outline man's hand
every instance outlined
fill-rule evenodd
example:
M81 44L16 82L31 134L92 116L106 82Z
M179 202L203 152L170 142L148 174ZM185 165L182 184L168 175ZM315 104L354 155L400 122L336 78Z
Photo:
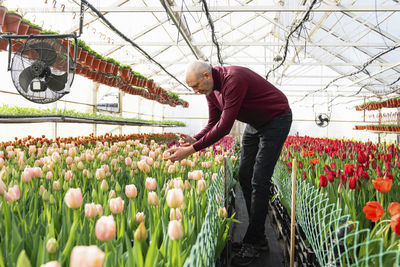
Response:
M197 141L196 139L188 135L184 134L178 134L181 139L180 138L179 142L182 147L186 147L191 145Z
M188 146L184 147L179 147L170 149L165 152L172 153L174 153L168 157L165 157L164 160L179 161L183 159L196 152L193 146Z

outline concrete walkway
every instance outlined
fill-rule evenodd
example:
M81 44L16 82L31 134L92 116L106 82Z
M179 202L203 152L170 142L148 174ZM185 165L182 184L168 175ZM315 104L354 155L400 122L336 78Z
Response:
M281 245L281 240L277 240L277 234L272 227L268 215L265 224L265 234L268 239L269 243L270 250L268 253L264 253L258 258L252 262L249 266L254 267L265 267L269 266L276 267L280 267L289 266L285 262L285 260ZM235 224L233 235L233 242L240 242L244 236L248 225L248 216L244 198L241 190L238 186L235 191L236 193L236 218L243 223L239 224ZM231 262L231 266L235 266L233 262Z

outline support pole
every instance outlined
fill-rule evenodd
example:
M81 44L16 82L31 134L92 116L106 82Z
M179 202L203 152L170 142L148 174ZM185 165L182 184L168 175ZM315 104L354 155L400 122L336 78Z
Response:
M296 158L293 158L292 165L292 196L291 215L291 231L290 250L290 267L294 267L294 263L295 243L295 219L296 199Z

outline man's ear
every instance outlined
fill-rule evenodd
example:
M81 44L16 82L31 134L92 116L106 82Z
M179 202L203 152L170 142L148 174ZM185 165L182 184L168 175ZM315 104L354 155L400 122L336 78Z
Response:
M204 72L203 74L206 79L210 79L211 78L211 74L208 72Z

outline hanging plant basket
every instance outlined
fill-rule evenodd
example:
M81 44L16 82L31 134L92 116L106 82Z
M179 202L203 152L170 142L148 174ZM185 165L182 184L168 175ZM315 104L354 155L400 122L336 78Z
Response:
M17 34L18 33L18 29L22 19L21 15L14 13L6 13L3 25L2 26L2 31L5 33L13 33Z
M85 61L84 65L90 67L91 67L94 60L94 55L89 53L88 54Z
M6 51L9 43L7 39L1 38L0 39L0 51Z
M41 33L41 29L40 29L36 27L30 26L27 33L29 35L33 34L31 35L39 35Z
M119 66L115 65L114 66L112 74L115 76L117 76L119 71Z
M103 60L100 59L100 62L97 70L100 72L104 73L105 71L105 69L107 65L107 61Z
M12 40L12 51L13 53L17 52L17 50L21 47L22 43L19 41Z
M28 31L30 26L29 25L29 24L23 21L21 21L21 22L18 29L18 35L26 35Z
M91 67L93 68L91 69L98 70L99 68L99 67L101 60L100 58L95 57L93 61Z
M85 62L88 55L88 51L87 51L83 49L82 48L78 61L82 63Z
M105 69L105 72L111 74L113 74L114 66L115 66L114 63L110 62L107 62Z
M5 16L7 11L7 8L4 6L0 6L0 25L1 27L4 23Z

